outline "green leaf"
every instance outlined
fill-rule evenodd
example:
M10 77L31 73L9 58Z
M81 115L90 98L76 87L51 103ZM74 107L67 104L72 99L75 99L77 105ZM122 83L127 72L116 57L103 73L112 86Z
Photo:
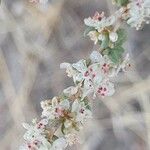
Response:
M129 2L129 0L115 0L115 2L116 2L118 6L124 6L128 4Z
M62 123L61 130L64 135L65 133L64 129L65 129L64 123Z
M102 52L103 55L108 55L110 52L110 48L108 49L106 49L103 51Z
M122 57L123 51L124 53L124 48L120 47L116 47L112 49L111 49L108 55L112 62L116 64L120 62L120 60Z
M87 109L91 110L90 103L89 105L89 100L86 98L84 98L83 101L85 104Z
M86 64L88 67L91 63L91 60L89 59L86 60Z
M84 32L84 37L88 36L87 35L90 31L94 31L96 29L93 27L87 27Z
M61 99L67 99L68 98L63 92L61 95Z
M106 49L109 45L109 34L105 34L104 37L103 42L102 40L100 47L101 45L101 49Z
M115 42L115 46L119 46L117 47L124 45L122 44L126 41L127 37L126 32L124 29L118 29L117 32L118 36L118 40Z

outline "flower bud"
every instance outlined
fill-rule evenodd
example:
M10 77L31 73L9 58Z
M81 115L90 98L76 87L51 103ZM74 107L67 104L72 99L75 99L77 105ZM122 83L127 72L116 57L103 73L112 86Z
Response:
M101 42L102 41L105 39L105 35L101 34L98 36L98 38Z
M109 38L112 42L116 42L118 40L118 36L116 32L112 32L109 34Z

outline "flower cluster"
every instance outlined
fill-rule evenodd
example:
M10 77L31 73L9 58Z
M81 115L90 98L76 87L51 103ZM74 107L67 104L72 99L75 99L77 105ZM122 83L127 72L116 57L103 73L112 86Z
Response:
M128 15L127 23L133 27L135 27L137 30L141 28L145 22L146 23L149 24L150 16L150 1L148 0L133 0L127 5L128 11L128 13L129 17Z
M27 131L24 136L25 142L20 148L20 150L50 150L48 149L55 150L60 150L72 145L78 142L80 142L79 137L78 135L80 130L88 119L92 118L92 115L89 104L86 97L82 100L82 95L80 90L76 87L69 87L63 91L63 94L59 97L54 97L54 98L50 100L46 100L41 102L41 106L43 110L42 114L42 118L40 121L34 120L33 119L32 125L31 125L24 123L23 125L26 130L27 128Z
M113 0L119 6L121 6L121 8L109 17L105 17L104 12L100 13L96 12L95 15L84 20L84 22L87 28L84 35L89 36L94 43L99 45L98 51L93 51L88 59L82 59L77 62L72 64L68 63L64 63L60 64L60 68L66 69L67 76L73 79L75 85L65 89L61 95L50 100L46 100L41 102L42 111L41 120L34 119L31 125L26 123L23 124L24 128L27 130L24 136L25 143L20 147L20 150L62 150L76 143L80 143L81 141L79 137L79 131L83 128L85 123L92 117L91 106L91 101L89 101L88 96L92 94L93 98L98 97L102 98L113 95L115 91L114 85L113 81L120 71L127 71L130 66L129 61L129 54L125 54L124 51L123 45L126 40L126 36L125 31L121 26L124 19L130 25L138 29L146 22L147 24L150 17L150 0ZM31 2L40 3L47 2L47 0L31 0Z
M90 56L90 59L85 60L83 59L79 61L76 63L71 64L67 63L63 63L59 66L62 68L65 68L68 76L73 78L74 83L79 86L80 86L83 92L83 96L87 96L92 93L95 99L96 95L102 97L108 96L112 96L114 93L115 92L113 82L112 84L111 79L117 75L121 70L125 70L129 64L128 63L128 59L127 59L118 65L114 64L107 56L108 55L103 56L97 51L93 51Z
M107 16L106 18L104 13L103 11L100 15L100 13L96 12L92 18L90 17L85 19L84 22L87 27L88 25L87 31L86 29L85 35L87 34L96 45L98 42L102 42L107 39L108 40L109 38L112 43L113 43L117 41L118 37L118 36L113 27L116 23L116 18L117 20L118 16L111 16L107 18Z
M125 50L124 51L123 45L126 40L126 35L125 30L119 27L120 23L120 18L125 18L124 12L126 12L126 8L122 8L113 15L107 18L104 14L103 11L100 15L97 11L94 16L95 17L90 17L84 20L84 22L87 27L87 28L85 31L85 35L89 36L92 41L94 41L94 43L99 45L100 47L100 51L102 55L107 55L112 62L117 64L121 62L122 61L122 57Z

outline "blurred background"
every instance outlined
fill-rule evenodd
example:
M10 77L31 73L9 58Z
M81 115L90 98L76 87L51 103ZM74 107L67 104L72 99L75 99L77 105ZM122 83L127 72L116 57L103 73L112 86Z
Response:
M72 80L67 77L64 71L59 69L59 64L65 61L70 63L75 62L82 58L86 58L97 47L93 47L93 42L88 39L83 37L84 27L83 19L93 15L95 11L105 11L108 16L116 10L109 0L49 0L46 5L37 5L29 3L28 0L1 0L0 13L0 150L17 150L22 143L23 139L24 130L21 124L23 122L29 122L36 117L40 117L42 110L39 103L43 100L49 99L58 94L65 88L73 84ZM131 70L125 74L120 74L116 81L116 92L114 96L109 98L93 100L93 106L94 120L86 125L84 130L86 142L79 146L74 146L74 150L148 150L150 149L150 75L150 26L146 25L143 30L137 31L131 28L127 28L128 40L125 46L131 57Z

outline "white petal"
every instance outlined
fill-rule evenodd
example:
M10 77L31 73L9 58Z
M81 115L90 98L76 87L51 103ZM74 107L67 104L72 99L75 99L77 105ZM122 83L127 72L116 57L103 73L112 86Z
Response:
M83 74L81 73L77 73L79 74L75 74L73 78L74 78L74 82L79 81L79 82L83 80L84 78L83 79Z
M71 66L71 64L69 63L63 62L65 63L61 63L60 66L61 69L67 68Z
M87 70L86 61L82 59L83 60L81 60L76 63L72 64L72 67L76 69L80 72L82 73L86 71Z
M31 127L32 126L26 123L22 123L22 125L25 129L29 130Z
M52 107L57 106L58 105L58 101L57 97L54 97L52 100Z
M90 56L91 61L94 62L102 62L103 60L103 58L101 54L97 51L93 51Z
M94 81L94 86L97 86L95 87L99 86L102 80L102 76L99 74L97 75L96 75L93 81Z
M79 108L79 104L78 100L75 100L72 105L72 112L77 112L78 108Z
M60 150L64 149L67 145L67 143L65 139L64 138L61 138L57 139L57 140L53 142L52 149L53 150Z
M49 124L48 123L48 120L46 119L42 119L40 122L45 125Z

